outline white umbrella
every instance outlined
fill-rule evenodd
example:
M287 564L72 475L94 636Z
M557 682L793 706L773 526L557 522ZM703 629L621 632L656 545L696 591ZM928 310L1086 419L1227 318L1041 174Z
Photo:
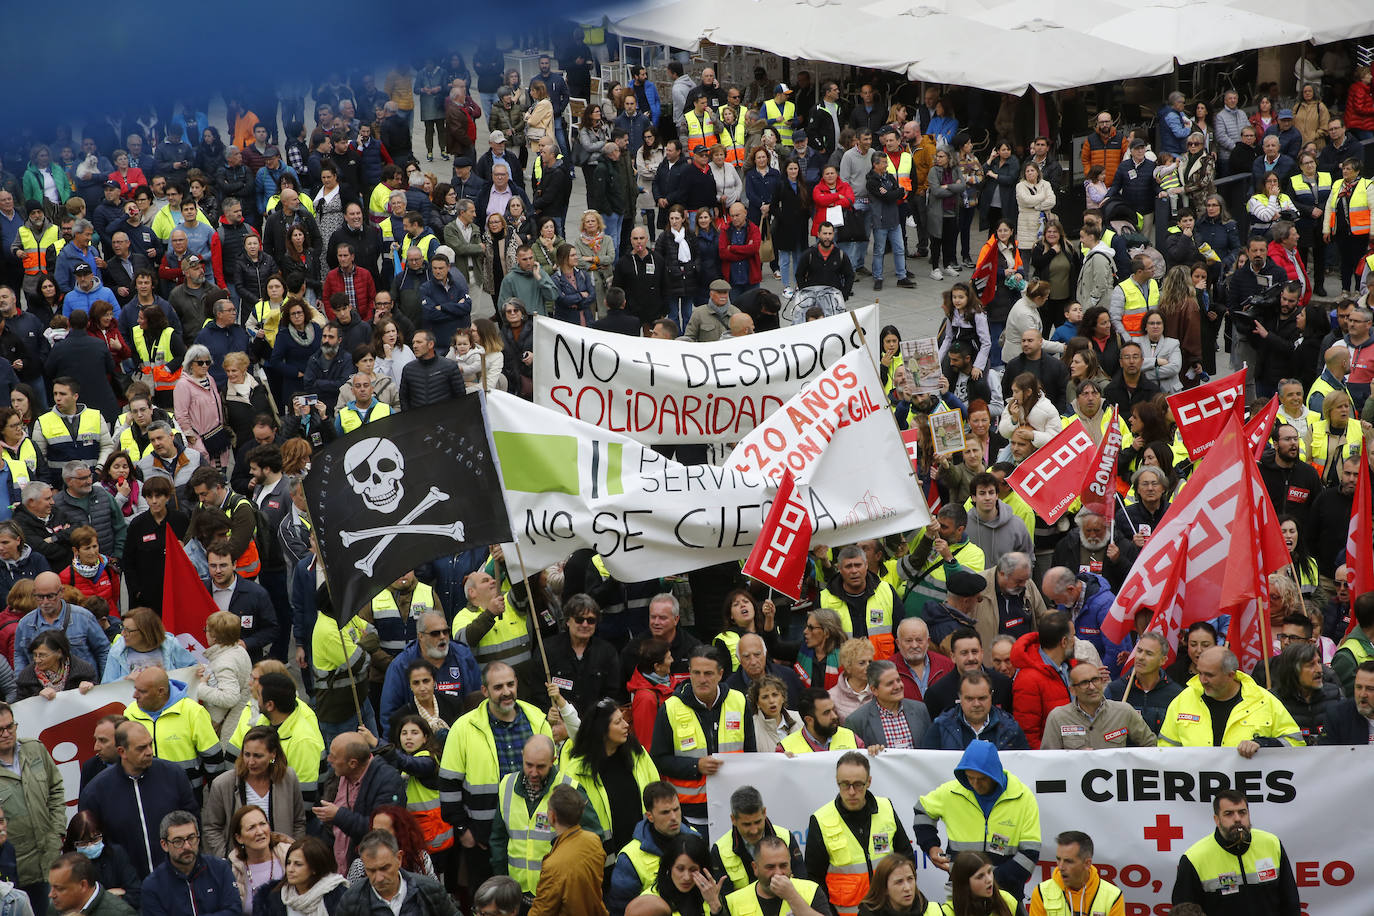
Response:
M1288 0L1221 0L1236 9L1279 20L1290 20L1312 30L1311 40L1317 44L1341 41L1351 37L1374 33L1374 4L1364 0L1323 0L1319 2L1296 4Z
M719 22L718 0L674 0L655 7L612 21L614 31L624 37L669 45L695 51L709 27Z
M1276 46L1306 40L1312 32L1308 27L1268 17L1210 0L1148 0L1122 14L1095 24L1086 30L1089 35L1126 45L1148 53L1168 52L1185 64L1256 48ZM1087 53L1096 53L1095 49L1088 48Z
M739 0L729 4L727 13L712 27L705 29L705 35L718 45L751 45L787 58L819 60L866 66L901 72L910 64L922 36L902 21L877 16L863 9L850 7L838 0Z

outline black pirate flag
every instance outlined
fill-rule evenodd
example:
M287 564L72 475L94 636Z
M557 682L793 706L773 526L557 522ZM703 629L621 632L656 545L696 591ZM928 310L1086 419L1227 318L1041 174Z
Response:
M481 396L471 395L373 420L314 454L305 486L312 521L333 600L346 620L382 589L419 564L454 551L512 540Z

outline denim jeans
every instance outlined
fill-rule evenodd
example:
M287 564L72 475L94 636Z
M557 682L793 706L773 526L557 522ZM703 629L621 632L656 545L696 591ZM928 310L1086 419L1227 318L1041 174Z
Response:
M989 368L999 368L1004 365L1001 354L1001 347L999 340L1005 328L1005 322L994 322L988 321L988 327L991 344L988 364Z
M332 723L321 721L318 724L327 749L334 738L343 733L356 732L359 722L356 714L343 722ZM366 725L373 734L380 736L376 718L369 695L367 683L358 685L358 696L361 706L363 719L362 724Z
M865 266L865 259L869 243L865 240L860 242L840 242L839 246L849 258L853 267L856 271Z
M872 275L875 282L883 279L884 254L891 248L897 280L906 279L907 273L905 251L901 227L895 226L886 229L872 228L873 253L872 262Z
M496 97L495 93L478 92L477 96L485 119L490 121L490 116Z
M691 297L668 297L666 301L666 316L677 324L680 333L685 332L687 325L695 306Z
M804 249L788 250L778 248L777 253L784 287L795 287L795 267L804 253Z
M555 117L554 122L555 138L564 157L570 157L570 151L566 134L565 123L562 117Z
M618 249L623 220L623 214L604 214L603 212L602 216L605 221L605 232L613 240L613 248Z

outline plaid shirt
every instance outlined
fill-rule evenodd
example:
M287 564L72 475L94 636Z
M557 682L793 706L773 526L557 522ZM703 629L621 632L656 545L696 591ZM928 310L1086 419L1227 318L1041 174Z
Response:
M878 703L878 710L883 732L884 744L888 749L909 748L914 748L911 730L900 707L896 713L891 713Z
M355 289L355 278L357 269L356 265L350 272L344 273L341 269L339 272L343 282L345 292L348 298L351 309L355 312L359 311Z
M513 772L518 773L523 771L523 753L524 745L533 735L532 727L523 711L518 710L515 720L509 723L503 722L489 714L489 722L492 730L497 756L499 772L502 777Z

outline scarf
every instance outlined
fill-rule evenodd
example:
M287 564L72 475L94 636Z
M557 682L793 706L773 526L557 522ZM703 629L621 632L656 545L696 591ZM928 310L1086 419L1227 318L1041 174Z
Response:
M687 263L691 261L691 248L687 240L685 227L681 229L670 230L673 239L676 243L678 251L677 258L680 263Z
M639 672L650 682L657 685L663 685L669 683L670 679L670 675L659 675L654 672Z
M41 690L51 688L59 692L64 689L70 671L70 659L63 662L60 668L53 672L48 672L35 665L34 670Z
M90 565L82 564L74 559L71 565L73 570L78 574L90 580L94 580L98 578L104 567L106 558L102 556L100 560L96 564Z
M330 916L322 899L338 886L346 884L346 880L342 875L331 873L322 877L309 889L302 894L289 885L284 885L280 892L282 900L289 914L298 914L298 916Z
M437 732L449 730L449 724L439 715L436 697L431 697L431 702L434 710L433 714L427 709L416 699L415 704L418 712L430 727L432 731Z
M314 340L314 333L310 323L308 322L303 330L297 330L294 325L288 324L288 329L293 340L301 346L310 346Z

